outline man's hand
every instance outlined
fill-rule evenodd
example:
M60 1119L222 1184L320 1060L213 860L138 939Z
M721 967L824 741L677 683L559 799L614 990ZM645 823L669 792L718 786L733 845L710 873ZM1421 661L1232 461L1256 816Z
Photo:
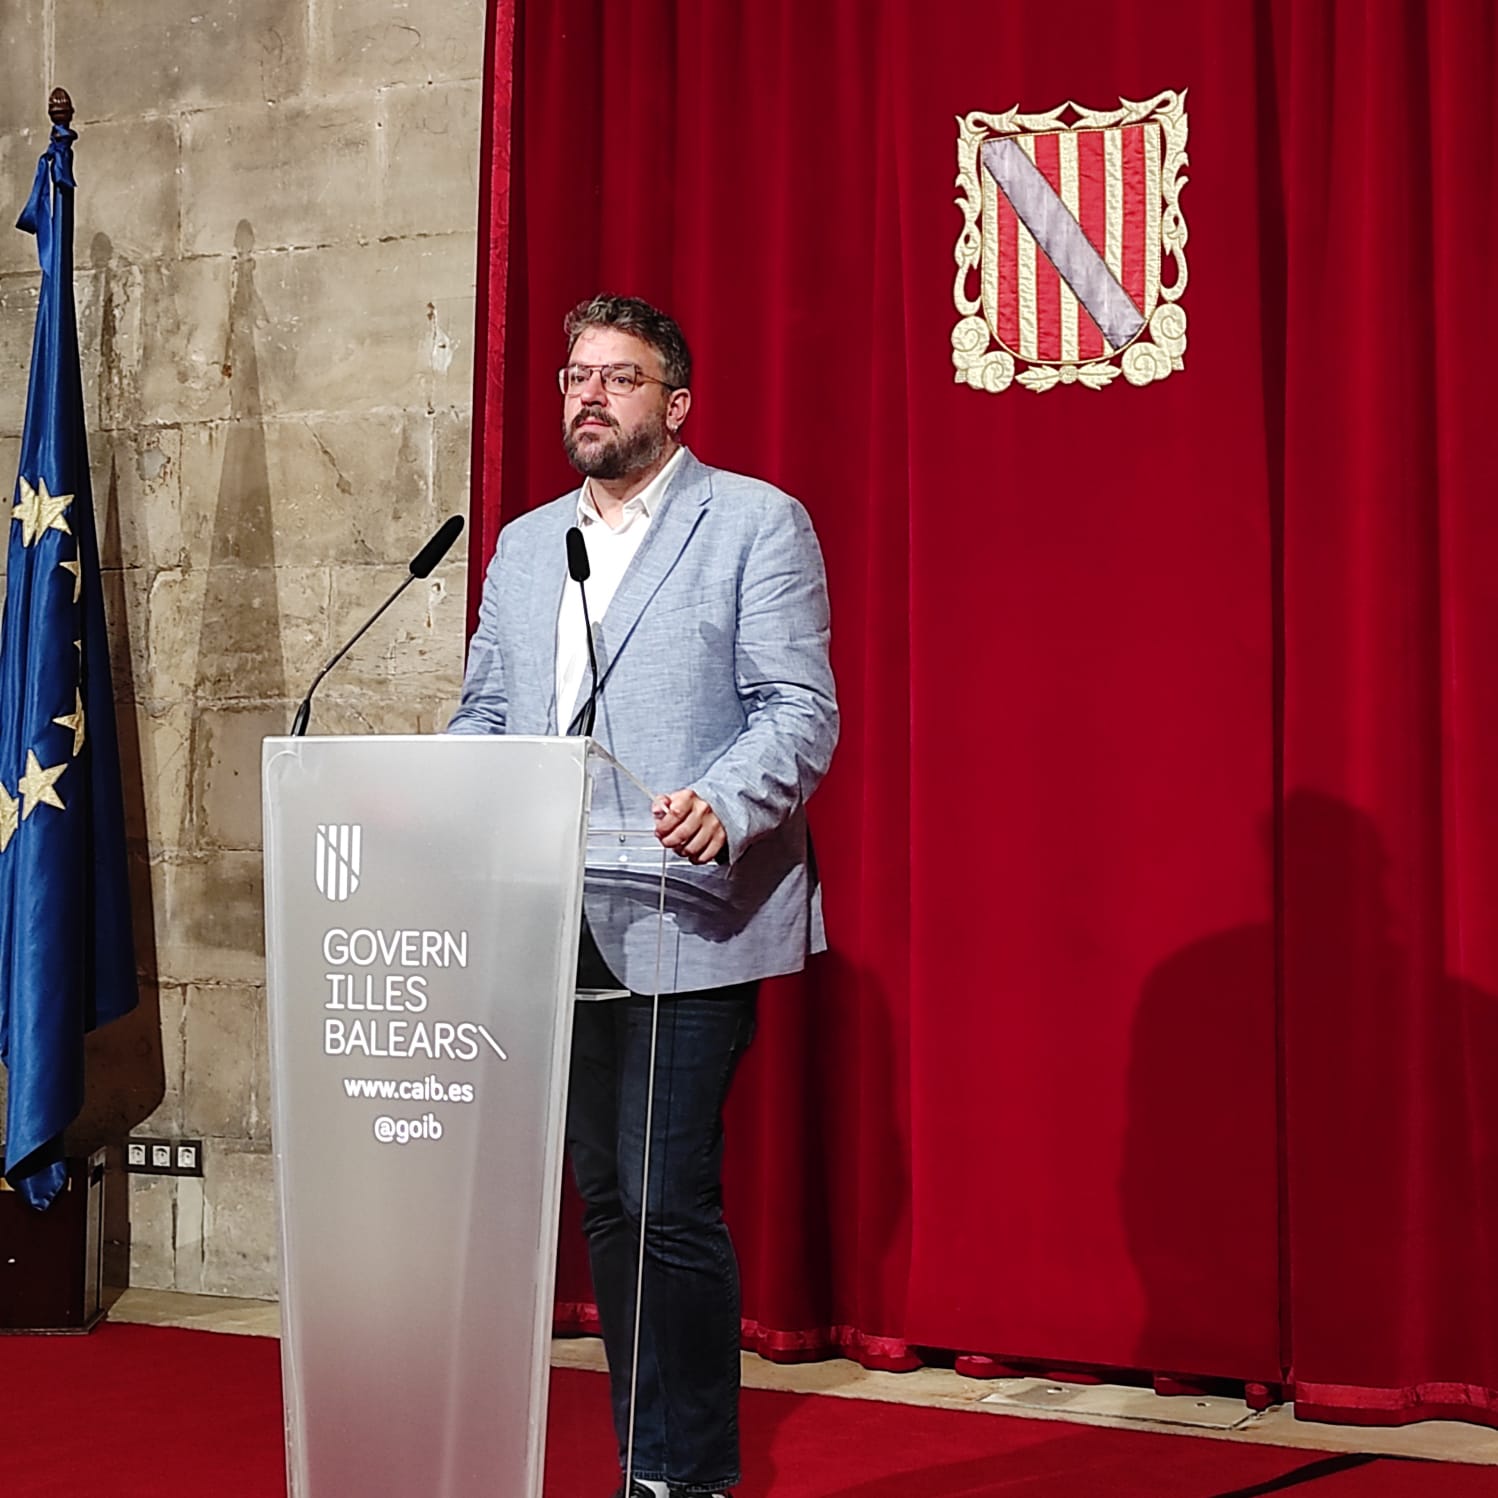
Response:
M655 823L655 834L665 847L700 865L713 862L726 843L725 829L710 805L689 788L656 798L652 806Z

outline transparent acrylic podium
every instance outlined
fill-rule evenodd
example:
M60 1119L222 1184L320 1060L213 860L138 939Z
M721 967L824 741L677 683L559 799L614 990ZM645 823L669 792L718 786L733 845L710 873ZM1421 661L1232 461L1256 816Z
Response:
M282 1245L282 1353L291 1498L541 1498L565 1099L584 876L624 889L630 943L659 943L669 858L652 835L649 792L591 741L573 737L268 738L263 753L266 932L274 1135Z

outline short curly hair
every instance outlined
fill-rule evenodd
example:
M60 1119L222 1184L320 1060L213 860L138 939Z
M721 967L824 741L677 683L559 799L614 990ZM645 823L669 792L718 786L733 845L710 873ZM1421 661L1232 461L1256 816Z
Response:
M600 293L574 307L563 322L570 352L581 332L591 328L610 328L633 335L655 350L661 357L665 380L672 389L684 389L691 384L692 358L683 333L674 319L640 298Z

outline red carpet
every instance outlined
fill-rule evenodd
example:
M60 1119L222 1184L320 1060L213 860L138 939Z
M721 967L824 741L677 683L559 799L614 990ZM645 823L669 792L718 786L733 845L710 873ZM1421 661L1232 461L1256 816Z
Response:
M1355 1466L1307 1452L824 1397L746 1392L743 1405L744 1449L757 1455L737 1498L1128 1498L1254 1498L1286 1491L1298 1498L1491 1498L1498 1489L1498 1470L1379 1459ZM0 1496L20 1498L285 1498L278 1345L269 1339L107 1324L89 1338L0 1338L0 1398L6 1437L0 1460ZM609 1498L616 1480L607 1430L603 1379L597 1374L563 1371L554 1375L548 1498Z

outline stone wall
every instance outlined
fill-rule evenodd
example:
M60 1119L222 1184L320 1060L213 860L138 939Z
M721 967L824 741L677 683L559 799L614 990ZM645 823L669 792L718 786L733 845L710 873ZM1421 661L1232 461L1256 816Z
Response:
M68 88L78 109L76 291L121 734L142 987L141 1011L91 1039L89 1099L75 1142L111 1141L110 1271L138 1286L272 1297L276 1282L263 977L259 748L263 735L284 731L296 699L323 660L401 578L405 561L446 514L467 511L484 3L479 0L5 0L0 22L0 472L13 484L38 283L33 239L11 229L47 136L46 95L54 84ZM426 585L415 585L320 690L314 730L408 732L438 727L455 701L461 668L464 584L460 550ZM124 1132L206 1139L203 1181L121 1175L117 1148Z

